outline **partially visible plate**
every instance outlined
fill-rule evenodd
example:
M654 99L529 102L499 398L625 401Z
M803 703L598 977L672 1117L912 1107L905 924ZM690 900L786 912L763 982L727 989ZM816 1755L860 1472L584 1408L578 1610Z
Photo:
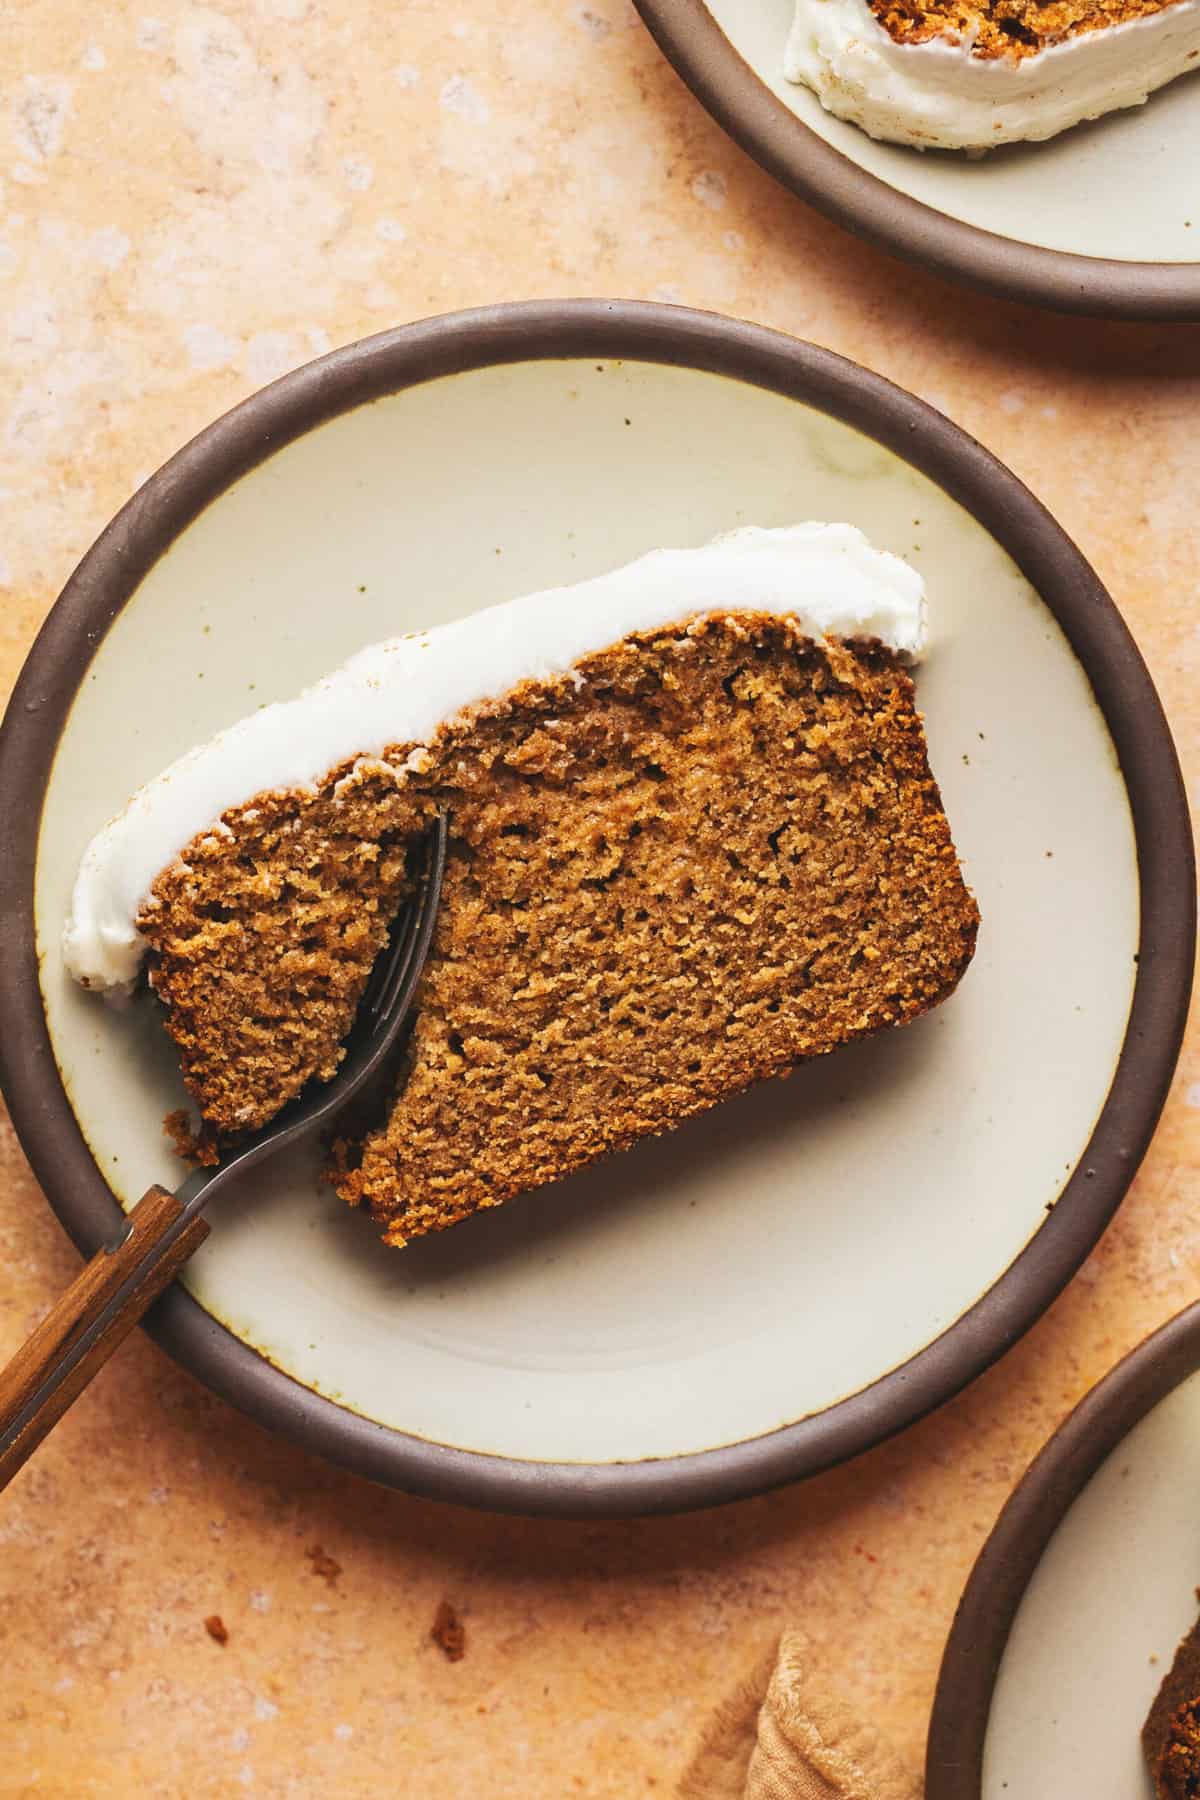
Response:
M858 127L828 114L811 91L785 80L782 63L794 7L789 0L635 0L659 46L710 113L754 159L819 210L900 256L1019 300L1067 311L1137 319L1190 320L1200 319L1200 199L1190 172L1200 165L1200 77L1186 76L1153 95L1144 107L1118 112L1040 144L1016 144L979 158L876 142Z
M962 1387L1028 1327L1072 1274L1119 1203L1152 1131L1181 1039L1194 928L1188 819L1171 742L1146 671L1114 607L1065 535L1014 478L944 417L837 356L736 321L626 302L507 306L426 322L350 347L286 377L210 428L142 489L85 560L46 624L8 711L0 758L0 984L7 997L0 1068L16 1126L58 1214L87 1249L152 1180L179 1180L160 1122L182 1096L165 1038L143 1006L117 1015L67 980L58 943L72 877L84 843L136 785L189 745L258 703L293 692L367 641L613 566L657 543L694 544L738 523L845 518L922 568L930 588L935 641L918 678L935 771L984 920L976 959L954 998L925 1020L755 1090L672 1135L397 1254L319 1185L310 1155L216 1208L212 1235L154 1321L159 1338L216 1390L316 1449L379 1479L461 1500L532 1510L616 1512L711 1504L828 1467L899 1429Z
M925 1800L1035 1800L1041 1796L1087 1796L1087 1800L1150 1800L1152 1787L1141 1756L1139 1732L1181 1637L1196 1623L1200 1585L1200 1306L1195 1304L1138 1347L1085 1399L1035 1460L1004 1509L967 1585L945 1653L930 1730Z

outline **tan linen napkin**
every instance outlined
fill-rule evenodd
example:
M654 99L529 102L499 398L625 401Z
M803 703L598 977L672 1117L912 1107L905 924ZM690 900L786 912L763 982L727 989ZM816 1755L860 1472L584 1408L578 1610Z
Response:
M801 1633L785 1633L776 1652L728 1700L711 1723L678 1789L678 1800L918 1800L920 1788L902 1770L871 1728L826 1695L812 1676L812 1650Z

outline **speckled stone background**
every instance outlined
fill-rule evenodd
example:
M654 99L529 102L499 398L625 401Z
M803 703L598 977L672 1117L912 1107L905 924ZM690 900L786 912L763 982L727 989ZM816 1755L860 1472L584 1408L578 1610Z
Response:
M1094 562L1132 624L1172 719L1195 802L1200 759L1197 455L1200 331L1059 321L951 288L868 250L778 189L725 140L662 61L625 0L396 0L225 0L223 5L7 0L0 15L0 677L4 690L79 554L141 479L211 417L277 374L334 344L434 311L504 298L603 293L677 300L750 317L831 346L913 388L983 440L1038 491ZM1191 1036L1156 1143L1119 1218L1068 1293L1000 1368L907 1437L825 1479L734 1508L677 1521L572 1526L481 1517L372 1489L277 1441L209 1396L139 1335L131 1340L0 1504L0 1792L7 1796L464 1795L516 1800L668 1793L710 1708L785 1623L810 1630L832 1685L880 1718L915 1771L944 1635L972 1559L1012 1484L1049 1431L1120 1354L1200 1291L1200 1041ZM0 1354L12 1350L77 1266L6 1125L0 1132ZM466 1657L449 1663L428 1635L443 1598L466 1620ZM223 1648L203 1628L215 1613L229 1630Z

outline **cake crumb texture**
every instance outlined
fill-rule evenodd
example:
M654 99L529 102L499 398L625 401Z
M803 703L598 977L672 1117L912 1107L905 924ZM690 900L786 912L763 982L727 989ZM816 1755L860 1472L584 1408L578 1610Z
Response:
M1143 1727L1142 1744L1155 1789L1156 1800L1200 1800L1200 1620L1180 1642Z
M867 0L875 17L896 42L916 44L942 37L967 44L974 55L985 59L1006 56L1022 59L1071 38L1159 13L1180 0L1073 0Z
M215 1163L218 1143L262 1126L313 1078L327 1082L335 1075L368 975L407 890L406 848L366 801L343 808L333 783L306 802L293 795L269 795L226 815L225 828L198 838L156 883L138 924L151 946L149 980L166 1008L166 1026L178 1050L185 1083L198 1101L205 1129L194 1135L183 1112L170 1115L164 1126L186 1159ZM406 841L412 836L412 810L405 812Z
M1183 1704L1172 1717L1167 1742L1157 1774L1158 1794L1165 1800L1200 1800L1200 1696Z
M208 1127L202 1122L198 1130L194 1128L188 1110L181 1107L166 1114L163 1123L164 1133L170 1142L175 1155L194 1166L215 1166L219 1161L219 1147Z

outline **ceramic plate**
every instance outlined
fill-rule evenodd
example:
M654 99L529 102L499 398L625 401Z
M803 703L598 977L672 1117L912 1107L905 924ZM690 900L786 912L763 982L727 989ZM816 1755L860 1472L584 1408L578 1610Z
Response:
M1004 1800L1008 1797L1086 1795L1089 1800L1150 1800L1152 1789L1140 1752L1139 1732L1179 1641L1196 1621L1200 1566L1200 1308L1194 1305L1140 1346L1081 1404L1031 1467L1001 1515L965 1590L943 1663L929 1742L926 1800Z
M933 762L984 923L974 964L953 1000L924 1021L749 1093L682 1131L398 1254L319 1186L311 1156L215 1209L213 1235L153 1323L160 1339L215 1389L318 1449L382 1480L478 1503L576 1512L710 1504L830 1465L897 1429L966 1383L1033 1321L1077 1266L1121 1198L1154 1125L1180 1040L1192 930L1187 819L1172 747L1146 672L1115 610L1072 545L1015 479L929 407L833 355L756 328L668 307L582 302L508 307L433 321L358 344L288 376L210 428L142 489L81 565L39 639L8 713L0 770L0 838L16 850L0 867L0 980L14 998L4 1028L3 1078L17 1127L58 1213L85 1248L153 1180L179 1180L160 1122L181 1097L165 1039L143 1005L121 1015L65 978L58 941L75 864L86 841L135 786L196 740L267 700L292 693L368 641L615 566L657 544L694 544L742 522L847 519L921 567L931 592L935 642L919 679Z
M750 155L819 210L899 255L1017 299L1058 309L1129 318L1200 319L1200 208L1194 181L1184 174L1200 161L1200 82L1187 76L1153 95L1144 107L1116 113L1041 144L1009 146L980 159L875 142L856 126L829 115L809 90L785 80L782 64L794 6L789 0L635 0L648 26L673 65L713 116Z

